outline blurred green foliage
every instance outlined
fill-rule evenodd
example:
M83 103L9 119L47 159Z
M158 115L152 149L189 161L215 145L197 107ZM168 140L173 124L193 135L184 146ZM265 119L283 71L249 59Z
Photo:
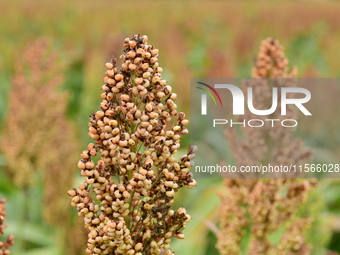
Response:
M212 65L217 59L211 58L211 52L217 49L229 62L233 77L249 77L255 54L261 40L269 36L278 38L286 48L287 55L292 65L299 66L299 77L339 77L340 55L338 48L340 37L340 17L338 13L340 4L335 2L320 3L262 2L211 2L197 1L182 2L130 1L126 2L92 1L0 1L0 128L6 113L7 97L10 87L10 82L15 65L20 65L20 59L23 49L39 37L50 37L63 57L67 66L63 88L69 92L68 118L72 120L77 127L79 138L85 146L88 141L87 132L88 114L98 108L100 90L104 73L104 63L109 60L107 54L110 48L118 46L110 43L109 38L123 35L127 37L135 33L147 34L151 43L162 51L160 64L164 69L164 76L169 79L179 97L179 109L189 112L189 86L191 77L201 77L208 73L210 68L219 68L219 63ZM38 185L26 191L14 186L4 172L5 160L0 153L0 196L8 200L6 207L8 228L6 233L16 235L16 243L11 254L16 255L65 254L60 243L58 229L45 224L42 217L42 187ZM219 202L217 191L223 190L221 179L198 179L198 188L188 191L180 191L175 207L185 205L193 218L185 232L187 238L183 241L174 241L174 250L179 254L213 255L218 253L215 247L216 238L211 227L217 224L217 214ZM339 223L340 207L340 186L335 181L323 180L315 194L310 197L313 212L306 212L302 209L301 213L319 215L312 226L310 239L317 249L313 254L324 254L322 247L327 245L327 240L331 239L329 248L339 251L340 231ZM328 224L334 229L331 237L319 233L320 229L327 228ZM187 137L183 148L190 144ZM76 177L70 176L75 179L74 187L78 181Z

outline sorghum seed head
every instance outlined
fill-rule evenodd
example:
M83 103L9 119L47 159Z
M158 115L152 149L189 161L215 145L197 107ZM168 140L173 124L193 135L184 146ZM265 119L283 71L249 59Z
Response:
M175 192L182 187L192 187L196 184L189 174L190 159L194 158L193 152L189 152L182 160L177 161L174 155L180 146L181 135L189 133L183 126L189 125L183 113L177 113L175 100L177 96L161 75L163 69L159 67L158 56L159 51L147 44L147 36L140 37L136 35L125 40L124 49L124 54L119 57L122 61L121 68L116 67L116 60L105 65L107 69L101 96L100 110L91 115L89 126L89 136L95 140L95 144L88 145L88 150L82 153L78 166L81 170L81 175L85 177L85 183L79 185L79 190L71 190L68 194L72 197L71 204L77 208L79 216L84 217L84 223L89 232L88 246L86 252L90 254L141 254L149 251L153 254L161 254L161 249L170 251L171 236L182 238L182 234L177 231L185 228L185 224L191 219L183 208L177 213L169 209L174 202ZM155 222L167 227L167 234L159 233L154 227ZM175 115L179 115L175 126L171 127L166 123L173 121ZM98 152L101 157L96 166L92 159Z

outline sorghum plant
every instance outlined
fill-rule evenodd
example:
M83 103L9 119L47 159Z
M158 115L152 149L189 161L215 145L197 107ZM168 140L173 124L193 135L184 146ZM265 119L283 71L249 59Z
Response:
M296 216L299 206L303 204L311 188L315 184L315 180L309 179L278 178L272 179L238 179L226 179L225 183L227 190L227 194L222 194L220 231L217 247L222 255L240 254L242 237L244 237L245 229L250 228L251 238L248 250L248 255L291 254L310 254L311 247L305 240L304 233L310 222L311 218L300 218ZM312 153L309 149L305 149L300 139L293 137L294 129L289 129L279 126L275 128L267 127L257 128L245 127L240 130L242 137L238 136L234 128L230 128L225 132L237 165L251 165L270 164L274 165L299 164L307 162L311 159ZM283 48L276 39L268 38L262 42L255 66L252 71L253 78L293 78L296 74L296 68L288 69L288 59L284 56ZM271 96L271 86L264 80L252 81L254 95L253 104L256 109L264 109ZM269 241L269 236L283 226L286 230L278 244L274 244ZM268 118L268 116L256 116L247 111L245 118L251 119ZM285 118L297 118L293 108L289 108ZM280 114L274 112L270 119L283 119ZM286 86L291 83L284 82L282 86Z
M6 212L5 211L5 206L6 200L4 199L0 199L0 237L4 234L4 230L7 226L5 223ZM9 249L14 243L14 237L11 235L9 235L4 243L0 241L0 255L9 255L10 253Z
M159 50L147 43L147 36L134 35L131 39L126 38L124 44L124 54L119 57L122 63L119 69L115 59L105 65L107 69L101 96L100 110L90 115L89 130L89 135L96 143L89 143L87 150L83 151L78 166L81 170L81 174L85 179L85 183L79 184L79 189L72 189L68 193L72 200L71 205L77 208L79 216L84 217L85 227L89 230L86 254L175 254L170 250L171 237L183 239L184 235L181 231L191 219L183 206L176 211L171 209L176 191L183 187L191 188L197 185L189 171L196 147L190 147L187 154L179 160L175 159L174 155L180 147L181 136L189 133L185 126L190 122L185 119L185 114L176 110L175 100L177 96L172 89L162 77L163 69L159 66L158 59ZM100 153L100 158L95 165L93 158ZM173 117L178 117L174 124Z
M27 47L17 64L12 83L4 128L1 139L1 149L6 159L6 170L13 181L17 186L25 190L34 184L37 176L43 181L44 193L45 217L48 222L60 225L60 221L64 221L69 212L67 205L68 201L63 198L62 191L63 187L71 186L72 180L69 175L73 172L71 168L60 168L60 162L64 162L66 166L74 157L73 151L77 147L74 138L70 125L66 119L67 94L58 90L63 80L61 64L57 59L57 53L51 50L51 45L47 39L40 39Z

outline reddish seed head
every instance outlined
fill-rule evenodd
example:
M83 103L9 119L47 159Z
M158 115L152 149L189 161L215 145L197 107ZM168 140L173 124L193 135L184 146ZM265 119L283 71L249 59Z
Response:
M84 224L89 231L88 248L86 252L90 254L106 254L111 251L110 244L117 240L116 244L116 251L123 254L141 254L145 240L151 239L149 243L155 249L169 249L170 237L174 235L181 239L181 233L176 233L177 229L185 228L185 224L190 216L179 222L173 223L165 223L163 216L171 217L175 214L164 207L155 207L153 199L154 194L161 192L163 197L156 201L161 204L169 205L173 204L175 191L181 187L191 187L194 183L190 177L183 177L189 170L182 162L178 163L173 155L180 146L181 134L188 132L184 127L189 122L180 116L175 127L169 127L166 123L174 120L177 114L175 100L176 96L161 74L163 70L159 65L158 58L159 51L146 43L148 38L135 36L130 39L126 39L124 46L125 52L120 58L123 62L121 68L115 67L115 63L106 63L107 71L100 106L102 110L92 115L89 125L89 135L96 143L88 146L88 150L83 152L79 164L86 186L82 182L78 194L74 191L69 192L73 195L72 205L78 208L78 215L84 218ZM155 234L153 229L147 228L154 221L169 225L167 237L161 236L154 240L152 238ZM136 230L141 229L139 224L145 224L145 229L141 231L139 238L135 236ZM143 213L154 209L160 210L145 218ZM101 158L96 164L90 157L94 157L98 153ZM140 210L130 210L131 206ZM125 223L125 219L129 219L130 224ZM90 196L90 190L95 196ZM141 200L142 196L148 199ZM100 206L95 203L99 201Z

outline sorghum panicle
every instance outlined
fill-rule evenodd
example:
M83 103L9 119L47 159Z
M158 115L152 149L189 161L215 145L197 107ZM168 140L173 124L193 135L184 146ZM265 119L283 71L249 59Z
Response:
M196 186L196 181L192 179L189 169L196 150L195 146L190 147L187 154L179 160L174 159L174 155L180 147L181 136L189 133L186 127L189 123L183 112L177 112L177 106L175 102L177 96L172 89L162 77L163 70L158 63L159 51L147 43L148 37L136 35L131 38L124 39L124 54L119 57L122 62L120 69L116 65L115 59L105 65L107 69L101 96L100 110L90 115L89 130L89 135L96 143L89 143L87 150L83 151L78 166L81 170L81 174L85 179L85 183L79 184L79 189L71 189L68 193L72 200L71 205L77 208L79 216L83 217L85 225L89 232L87 254L174 254L170 249L171 237L183 239L184 235L181 231L190 220L190 216L182 206L176 211L171 209L176 191L183 187L191 188ZM93 159L99 152L100 158L96 165ZM176 122L172 123L173 117L177 117Z
M44 217L48 222L59 226L61 222L65 222L65 217L69 216L68 200L63 196L63 189L67 189L72 183L73 170L69 167L69 163L77 156L73 153L77 147L72 128L66 118L67 94L59 90L63 80L62 65L57 58L56 51L52 50L51 42L47 39L38 39L26 48L17 63L12 81L7 113L1 138L1 149L6 159L6 165L5 169L15 184L24 190L35 184L37 175L42 179L44 190ZM61 161L65 164L62 168Z
M285 56L283 47L277 39L272 38L268 38L263 40L260 47L255 64L252 70L252 78L288 78L297 76L297 71L296 67L290 68L288 67L289 61Z
M0 255L9 255L10 253L9 249L14 243L14 237L11 235L9 235L4 242L0 241ZM5 211L5 206L6 200L4 199L0 199L0 237L4 234L4 230L7 226L5 223L6 212Z
M304 218L306 219L301 218L296 220L290 225L288 230L285 232L280 241L280 242L274 250L273 253L279 255L295 254L302 255L306 255L310 254L311 250L311 245L307 244L305 238L301 235L305 232L307 228L309 228L312 220L309 218Z
M222 195L222 203L220 212L220 232L217 247L222 255L240 254L240 247L245 228L250 227L252 237L250 241L248 255L284 254L282 252L292 246L292 242L288 237L293 235L301 241L294 243L294 248L290 254L309 254L311 246L305 243L304 230L308 227L308 223L301 227L294 227L294 223L304 222L309 223L310 219L299 219L296 215L299 206L304 203L311 187L315 185L315 180L309 179L289 179L285 178L263 179L250 179L226 179L227 194ZM228 128L225 133L231 148L232 153L238 166L248 166L264 164L279 165L291 164L296 165L308 162L312 156L311 150L305 149L301 140L293 136L294 129L289 129L279 126L273 128L264 126L259 129L248 127L241 128L242 138L238 136L234 128ZM296 76L296 68L288 69L288 61L283 52L283 48L276 39L268 38L262 42L252 73L253 78L287 78L286 81ZM248 86L252 86L254 95L253 104L256 109L267 109L265 104L271 96L271 87L265 79L253 79ZM280 244L276 246L270 243L268 236L282 226L286 226L286 232L283 236ZM245 119L253 119L268 118L268 116L256 116L250 112L245 113ZM290 107L285 118L296 118L296 113ZM280 113L274 112L270 119L282 119ZM285 82L281 86L289 86L293 83ZM290 226L286 224L290 222L294 222ZM249 221L245 215L250 215ZM246 86L244 90L246 94ZM270 145L267 141L271 141Z

